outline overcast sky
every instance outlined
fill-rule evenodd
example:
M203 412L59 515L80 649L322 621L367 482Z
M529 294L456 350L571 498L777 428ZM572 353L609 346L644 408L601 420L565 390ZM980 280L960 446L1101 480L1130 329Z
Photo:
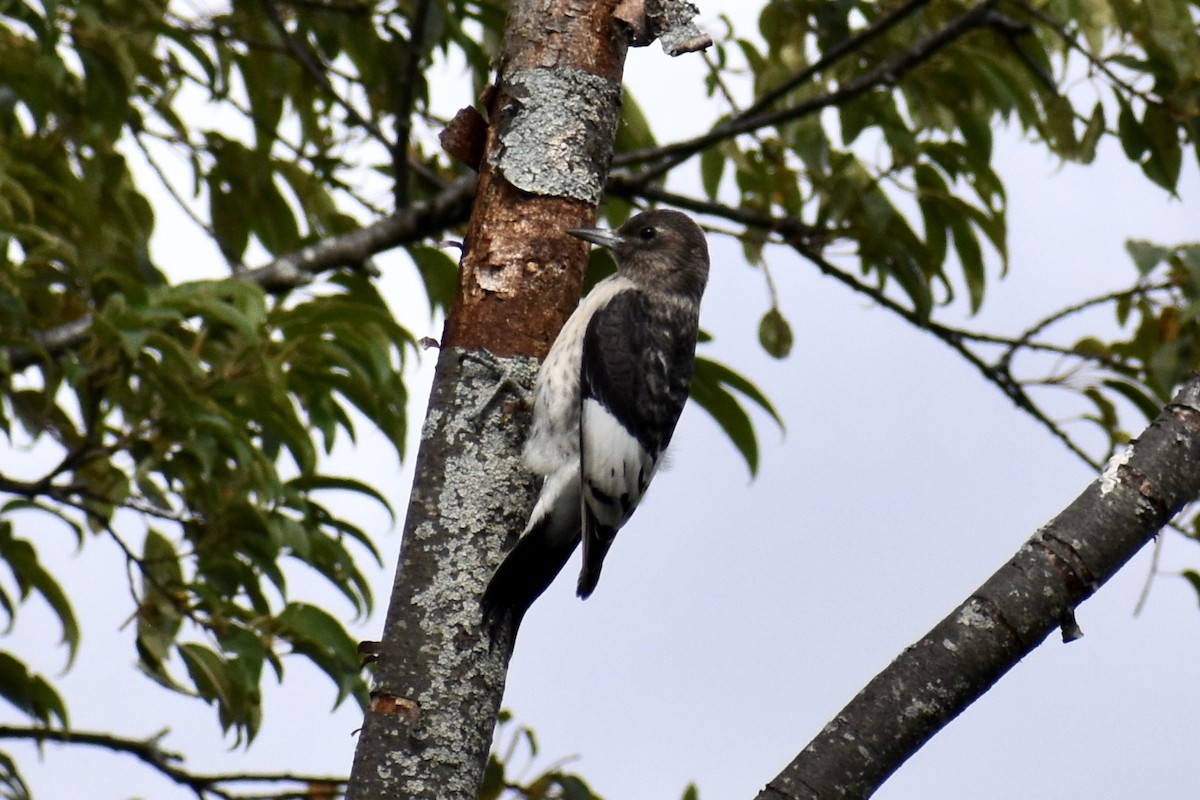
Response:
M597 593L584 604L573 596L577 557L526 617L511 667L505 705L537 732L544 754L537 765L578 754L572 766L609 800L675 799L692 780L705 800L751 798L880 669L957 605L1093 479L1088 469L945 347L781 250L769 256L784 308L797 336L792 358L773 362L756 347L756 325L768 302L761 276L743 263L737 245L712 236L714 268L701 322L717 338L703 353L730 363L763 387L787 421L786 437L760 414L761 476L752 482L736 452L704 412L689 406L676 434L672 461L612 549ZM1195 594L1180 579L1159 579L1140 618L1132 612L1149 567L1147 550L1077 612L1086 637L1068 646L1053 637L905 765L876 796L888 799L1194 797L1199 782L1193 745L1200 737L1200 619ZM326 679L290 661L288 685L267 691L264 731L249 753L220 742L214 714L129 675L134 655L127 592L115 577L124 567L104 541L91 541L80 555L58 531L37 539L46 559L63 567L85 631L80 659L62 682L77 727L148 737L167 713L175 721L162 746L189 754L189 768L206 771L286 769L346 774L360 716L350 705L328 715L333 693ZM1197 171L1190 161L1178 201L1151 187L1110 142L1093 167L1060 166L1010 132L998 132L998 170L1008 184L1011 274L1001 282L994 268L984 310L971 324L1013 332L1072 301L1128 285L1134 270L1122 247L1127 236L1172 243L1197 239ZM48 747L39 767L30 748L12 747L39 797L108 800L138 796L168 799L191 797L126 757ZM717 113L702 96L698 56L669 60L657 46L631 53L627 75L663 142L699 132ZM155 259L175 276L220 275L222 263L164 210ZM333 470L385 481L396 508L405 508L412 464L383 480L396 461L379 438L364 434L358 450L340 448ZM381 256L385 287L403 321L417 335L441 335L402 256ZM11 645L53 676L62 666L62 652L47 649L48 616L24 618ZM422 416L433 364L431 355L410 373L414 432ZM379 536L387 564L375 576L377 597L386 601L399 542L399 527ZM1200 564L1197 547L1172 534L1165 540L1164 569ZM458 82L438 92L447 111L470 102L470 89ZM704 1L701 9L710 20L722 11L753 20L737 3ZM365 506L358 519L387 532L387 518ZM358 635L378 637L383 607ZM328 592L330 611L349 614L343 601Z

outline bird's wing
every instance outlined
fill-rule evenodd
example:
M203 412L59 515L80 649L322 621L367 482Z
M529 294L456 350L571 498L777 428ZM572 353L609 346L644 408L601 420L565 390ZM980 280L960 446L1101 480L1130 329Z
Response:
M694 318L642 291L631 289L619 293L593 315L583 340L580 438L584 561L577 590L583 598L593 591L605 556L618 529L629 519L649 484L685 404L691 378L696 336Z

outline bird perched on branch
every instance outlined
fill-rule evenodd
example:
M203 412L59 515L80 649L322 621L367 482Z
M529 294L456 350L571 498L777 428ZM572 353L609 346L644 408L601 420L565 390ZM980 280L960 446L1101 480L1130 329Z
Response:
M586 599L595 589L604 559L618 530L629 520L653 477L683 409L692 379L700 303L709 272L708 250L702 231L688 216L672 210L654 210L632 217L617 231L592 228L571 229L570 234L611 250L618 272L597 284L567 320L541 367L536 381L531 432L523 453L527 467L544 480L525 531L493 575L482 599L485 620L492 629L507 615L517 625L532 602L548 587L582 539L584 556L576 594Z

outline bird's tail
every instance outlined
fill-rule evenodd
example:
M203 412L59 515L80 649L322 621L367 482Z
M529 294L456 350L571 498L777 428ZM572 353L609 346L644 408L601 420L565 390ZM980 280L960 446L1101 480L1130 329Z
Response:
M598 582L605 557L615 538L618 529L600 524L588 508L585 512L586 521L582 538L583 544L583 561L577 585L577 595L583 599L588 598L593 592Z
M581 525L578 466L569 466L549 474L544 481L527 527L514 547L505 557L490 580L481 602L484 622L495 642L498 624L507 617L512 619L511 628L514 635L528 607L554 580L579 542Z
M561 570L579 542L578 530L572 535L563 536L560 531L554 531L552 514L541 518L531 529L524 533L493 574L481 600L484 623L494 636L497 628L506 617L511 617L514 633L530 604L550 585Z

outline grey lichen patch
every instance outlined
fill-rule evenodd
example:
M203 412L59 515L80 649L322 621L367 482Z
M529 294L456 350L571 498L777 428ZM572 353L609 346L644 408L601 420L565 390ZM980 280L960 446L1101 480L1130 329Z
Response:
M1105 496L1117 488L1120 483L1119 475L1122 467L1128 464L1134 453L1134 446L1131 444L1123 451L1110 458L1104 469L1100 478L1100 487L1101 495Z
M995 621L990 617L984 613L973 603L969 603L960 608L956 621L958 624L972 628L982 630L987 630L995 627Z
M705 49L713 44L711 37L696 25L694 18L698 12L696 6L685 0L645 0L647 26L651 36L658 38L663 49L669 55L674 56Z
M602 197L620 112L620 83L584 71L567 68L540 68L516 71L503 84L510 101L500 110L499 144L489 156L490 162L517 188L537 195L567 197L598 205Z
M421 719L404 729L405 738L418 747L395 750L391 760L389 788L398 797L433 797L461 800L478 796L475 761L486 757L491 731L465 722L492 718L504 683L504 659L488 651L487 638L480 633L479 592L499 557L500 531L520 528L533 480L519 461L524 432L505 401L521 399L532 387L539 364L531 357L498 358L484 351L449 348L441 353L440 375L422 437L422 456L437 473L410 508L407 548L411 548L414 569L405 606L406 627L422 644L390 689L422 709ZM436 792L429 792L431 776L438 780Z

